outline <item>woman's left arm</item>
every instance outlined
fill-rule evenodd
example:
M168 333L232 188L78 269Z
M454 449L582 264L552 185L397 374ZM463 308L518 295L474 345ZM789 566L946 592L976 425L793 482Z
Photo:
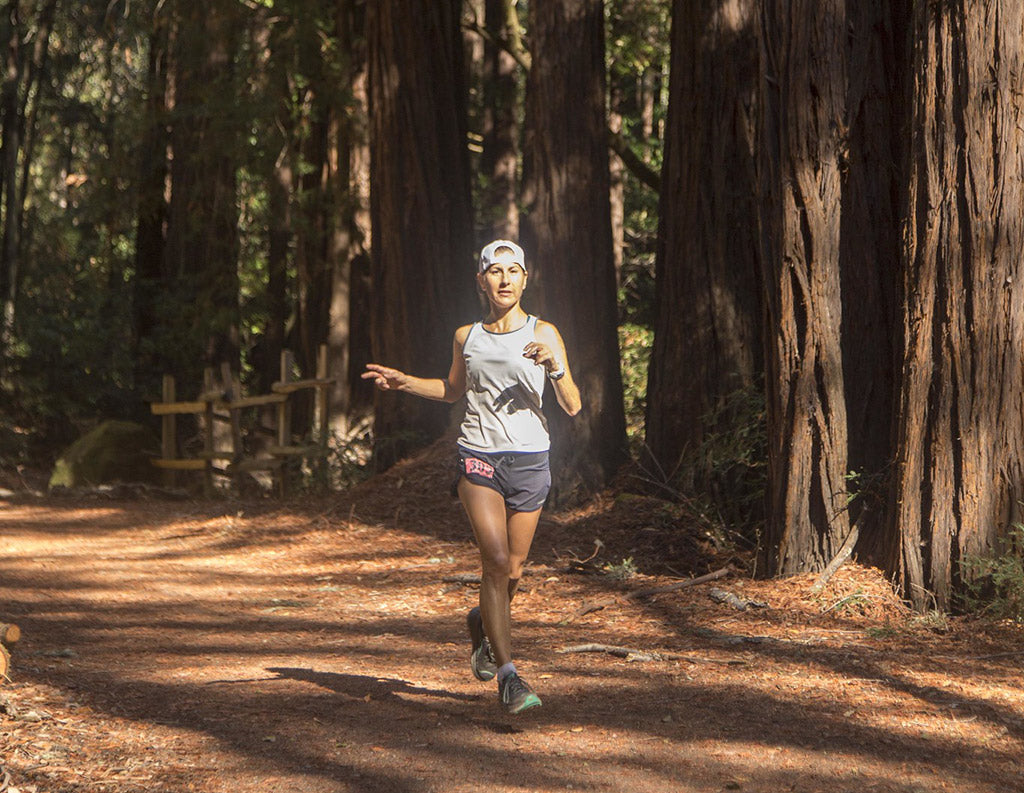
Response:
M565 412L573 417L581 410L581 399L579 390L572 376L564 343L558 330L553 324L538 320L536 328L536 341L528 343L524 349L524 356L533 359L535 364L543 366L554 389L558 402Z

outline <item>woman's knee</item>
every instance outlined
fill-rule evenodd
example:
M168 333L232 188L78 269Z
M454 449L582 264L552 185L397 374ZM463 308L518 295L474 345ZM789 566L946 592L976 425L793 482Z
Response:
M517 580L522 577L524 567L526 560L524 557L517 556L513 554L509 556L508 569L509 578Z
M490 578L510 579L514 569L512 557L507 552L501 551L481 554L483 573Z

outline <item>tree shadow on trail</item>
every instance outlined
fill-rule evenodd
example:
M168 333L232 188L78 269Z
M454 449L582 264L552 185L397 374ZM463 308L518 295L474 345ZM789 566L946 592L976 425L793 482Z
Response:
M279 679L286 679L310 683L333 692L345 695L354 699L362 699L371 698L376 700L393 699L401 699L401 695L415 695L457 700L464 702L476 701L478 696L418 686L401 679L329 672L318 672L311 669L280 667L268 667L267 671L277 675Z

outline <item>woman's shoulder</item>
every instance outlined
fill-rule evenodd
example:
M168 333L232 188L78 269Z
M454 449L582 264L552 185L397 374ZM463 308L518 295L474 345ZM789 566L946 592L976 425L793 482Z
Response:
M454 336L455 343L460 346L464 345L472 330L477 323L472 323L461 326L456 329Z
M560 339L560 335L558 329L553 323L543 320L536 317L535 334L541 338Z

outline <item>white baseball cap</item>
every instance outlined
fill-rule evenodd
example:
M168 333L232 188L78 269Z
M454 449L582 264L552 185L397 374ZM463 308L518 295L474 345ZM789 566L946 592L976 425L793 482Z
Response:
M514 242L507 240L499 239L490 243L481 250L478 272L483 273L492 265L498 263L518 263L526 272L525 261L525 256L522 248ZM497 252L503 248L507 248L507 251Z

